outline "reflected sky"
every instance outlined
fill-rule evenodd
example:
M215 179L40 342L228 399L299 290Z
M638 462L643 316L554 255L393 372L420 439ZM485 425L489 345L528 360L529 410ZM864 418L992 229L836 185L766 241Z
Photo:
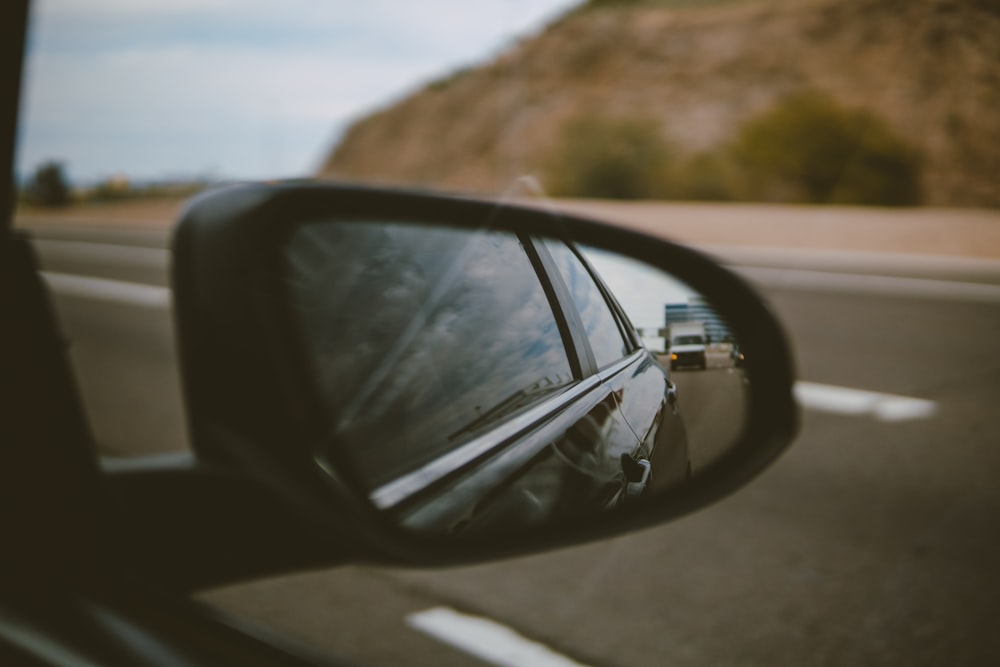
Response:
M665 325L664 304L687 303L689 298L700 294L689 286L657 268L621 255L593 247L581 246L580 249L608 287L628 316L634 326L640 330L647 345L655 349L663 349L663 337L645 335L648 331L661 328Z
M579 313L591 345L598 367L602 368L625 357L629 352L610 307L591 276L584 265L564 242L547 239L545 243L569 289L570 293Z

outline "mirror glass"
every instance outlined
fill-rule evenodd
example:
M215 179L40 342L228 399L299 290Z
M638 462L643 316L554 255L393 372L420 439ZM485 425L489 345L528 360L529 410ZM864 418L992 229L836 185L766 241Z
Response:
M721 313L695 291L664 271L621 255L560 240L500 231L373 221L329 220L299 226L286 243L281 277L308 370L323 407L327 433L313 453L320 466L346 472L361 483L373 505L410 530L437 535L478 536L613 511L626 511L692 479L737 442L743 428L747 385L743 370L743 353Z

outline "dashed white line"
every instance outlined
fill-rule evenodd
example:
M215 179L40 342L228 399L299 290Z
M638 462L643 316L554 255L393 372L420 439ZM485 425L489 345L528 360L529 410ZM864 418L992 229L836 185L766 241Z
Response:
M62 295L122 303L131 305L154 308L168 308L171 301L171 292L169 288L123 281L50 272L42 272L43 278L53 290Z
M584 665L554 651L540 643L527 639L510 628L487 618L464 614L447 607L437 607L414 613L406 617L407 625L489 663L502 667L585 667Z
M795 396L801 406L808 409L830 413L859 416L869 416L881 421L894 422L930 418L935 414L937 407L935 402L923 399L807 382L797 382L794 389Z

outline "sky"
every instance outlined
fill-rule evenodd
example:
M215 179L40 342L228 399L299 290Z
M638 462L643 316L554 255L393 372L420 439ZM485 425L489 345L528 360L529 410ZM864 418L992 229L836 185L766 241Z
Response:
M624 310L635 327L642 330L656 330L664 325L665 318L664 305L669 304L687 304L690 298L698 296L697 292L684 283L658 269L628 257L601 249L582 247L590 262ZM650 335L643 339L656 350L663 350L663 337Z
M421 0L112 0L36 0L31 12L16 166L22 180L44 161L60 161L73 184L90 185L121 173L136 181L202 178L217 180L310 176L351 121L457 69L489 60L521 36L535 33L580 0Z

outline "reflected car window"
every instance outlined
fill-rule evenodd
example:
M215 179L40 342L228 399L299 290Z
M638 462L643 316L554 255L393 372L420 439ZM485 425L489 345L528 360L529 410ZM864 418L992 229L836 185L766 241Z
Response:
M504 418L574 381L556 319L533 266L518 238L512 234L412 227L397 224L337 222L306 226L294 235L286 253L288 282L319 388L328 405L333 437L356 463L360 478L378 486L447 452ZM364 305L376 302L382 305L374 314ZM356 313L372 313L361 319Z
M544 244L552 256L571 293L574 302L579 312L592 347L598 367L604 367L620 359L628 354L629 350L622 336L618 325L606 300L583 263L564 243L552 240L545 240Z

